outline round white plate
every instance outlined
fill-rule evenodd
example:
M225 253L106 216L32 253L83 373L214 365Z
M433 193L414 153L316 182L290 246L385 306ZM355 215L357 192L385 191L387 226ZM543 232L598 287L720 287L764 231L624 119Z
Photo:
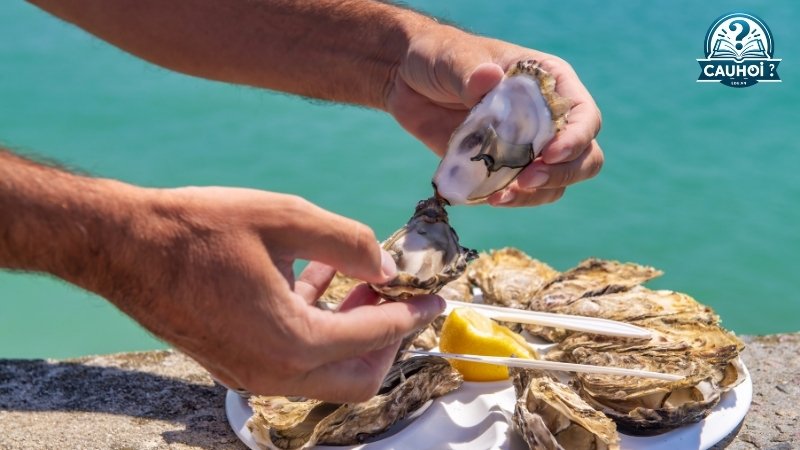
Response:
M453 449L492 449L519 450L527 448L525 444L509 426L515 402L515 394L510 381L488 383L466 382L458 389L433 401L421 415L398 433L370 443L356 446L317 446L316 449L341 450L347 449L372 450L405 449L430 450ZM749 409L752 398L752 383L748 370L743 366L747 378L741 384L722 396L721 401L704 420L657 436L639 437L621 434L621 449L626 450L706 450L723 439L740 424ZM254 450L259 448L245 425L252 413L247 401L231 390L226 395L226 412L231 427L244 444Z

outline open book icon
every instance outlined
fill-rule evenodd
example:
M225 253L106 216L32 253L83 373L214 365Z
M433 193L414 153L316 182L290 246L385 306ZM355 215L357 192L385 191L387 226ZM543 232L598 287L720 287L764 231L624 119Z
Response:
M709 58L733 58L737 60L741 60L745 58L768 58L761 39L753 39L744 44L740 50L737 50L733 42L725 38L721 38L716 41L714 48Z

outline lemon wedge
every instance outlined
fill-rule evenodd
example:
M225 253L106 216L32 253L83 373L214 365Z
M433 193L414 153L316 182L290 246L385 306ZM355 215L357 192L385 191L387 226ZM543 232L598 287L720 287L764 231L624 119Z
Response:
M482 315L472 308L462 307L453 310L445 320L441 333L439 347L442 352L535 359L537 355L534 349L520 335ZM462 374L465 381L494 381L506 379L510 376L506 366L455 360L450 360L451 364Z

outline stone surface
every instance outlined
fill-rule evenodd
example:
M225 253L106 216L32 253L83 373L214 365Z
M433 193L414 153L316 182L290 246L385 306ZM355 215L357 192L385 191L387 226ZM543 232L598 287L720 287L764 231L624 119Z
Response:
M83 358L63 361L41 360L0 360L0 449L68 449L81 448L127 450L168 448L245 449L228 426L224 410L225 389L215 385L207 373L189 358L173 351L154 351ZM744 338L748 345L743 357L754 381L754 397L752 407L742 426L714 449L738 450L760 449L777 450L800 449L800 334Z

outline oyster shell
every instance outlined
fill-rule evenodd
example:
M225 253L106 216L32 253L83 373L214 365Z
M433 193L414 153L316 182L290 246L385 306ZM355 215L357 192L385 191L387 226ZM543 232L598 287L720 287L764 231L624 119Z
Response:
M547 264L532 258L520 250L513 248L506 248L481 254L470 266L467 272L468 278L482 290L484 303L523 309L527 308L531 299L536 296L540 289L557 276L558 272Z
M570 362L599 365L610 365L680 374L686 378L674 382L590 374L576 375L576 386L584 399L613 419L624 432L632 434L658 434L682 425L702 420L718 401L722 393L732 388L745 378L738 356L744 346L737 338L717 325L715 314L707 315L703 309L699 317L691 312L649 318L630 322L650 329L654 335L648 340L632 340L577 333L566 338L546 357Z
M540 450L618 450L620 438L613 421L580 398L577 393L564 384L542 372L515 370L514 375L514 384L517 397L513 419L513 427L520 434L531 449Z
M418 203L414 214L405 226L388 238L381 246L393 256L398 269L398 275L392 280L383 285L370 284L373 288L385 298L392 300L405 300L415 295L436 293L445 285L461 276L466 269L467 263L477 256L476 252L459 245L458 237L455 231L449 224L447 214L440 199L435 196Z
M519 62L509 70L503 80L474 107L464 122L452 135L446 153L433 177L435 191L451 205L477 203L510 184L524 168L540 155L543 148L566 122L566 115L571 106L571 102L555 93L555 78L542 69L536 61L529 60Z
M662 272L654 268L633 263L623 263L615 261L590 258L582 262L578 266L563 273L553 280L536 294L527 308L534 310L552 312L565 312L566 307L581 298L626 291L648 280L660 276ZM524 324L523 328L531 334L553 342L559 341L569 334L566 330Z
M654 268L633 263L623 263L616 261L591 258L581 262L578 266L563 273L543 288L531 302L531 308L535 310L544 310L548 311L580 298L624 291L663 274L660 270Z
M336 272L336 273L328 286L319 299L319 301L336 305L340 304L352 290L354 288L363 282L357 279L345 275L340 272Z
M582 297L565 304L555 305L549 308L549 312L596 317L628 322L650 318L686 314L692 315L692 320L701 320L708 323L717 323L718 318L710 308L699 303L688 295L668 290L651 290L641 286L636 286L627 291L595 296Z
M314 445L349 445L358 444L384 432L391 426L409 415L431 399L445 394L459 387L462 382L461 376L445 359L437 357L415 357L395 363L385 379L377 395L368 401L354 404L333 404L315 400L293 399L285 397L251 397L250 402L254 414L246 424L257 443L264 448L294 449L310 447Z

